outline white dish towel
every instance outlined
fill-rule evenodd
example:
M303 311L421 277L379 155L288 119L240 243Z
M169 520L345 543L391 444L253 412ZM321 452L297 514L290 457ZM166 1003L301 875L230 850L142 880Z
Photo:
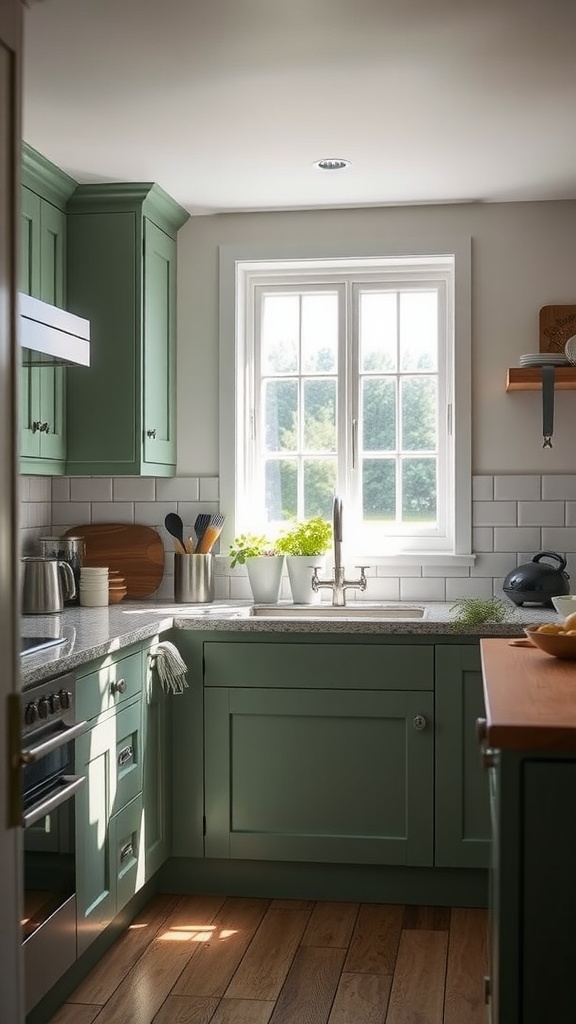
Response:
M168 694L181 694L188 685L186 678L187 667L175 645L167 641L158 644L150 653L160 682L164 691Z

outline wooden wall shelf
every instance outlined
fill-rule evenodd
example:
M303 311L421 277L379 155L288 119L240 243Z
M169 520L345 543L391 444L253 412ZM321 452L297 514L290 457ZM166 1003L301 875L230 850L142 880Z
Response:
M506 391L526 390L541 390L542 382L541 367L513 367L508 369ZM555 390L569 390L576 389L576 366L561 366L555 368Z

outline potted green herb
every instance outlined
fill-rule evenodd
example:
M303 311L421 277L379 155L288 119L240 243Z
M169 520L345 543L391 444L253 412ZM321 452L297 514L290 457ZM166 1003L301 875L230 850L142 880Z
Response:
M283 553L280 553L274 542L262 535L246 533L237 536L230 545L229 549L230 563L231 569L241 564L246 566L254 603L276 603L278 599L285 558Z
M279 551L285 554L290 584L294 603L301 604L317 604L321 598L320 592L315 593L311 586L313 568L325 569L326 553L332 542L332 525L321 517L313 517L302 521L294 521L292 526L284 531L277 539L276 546Z

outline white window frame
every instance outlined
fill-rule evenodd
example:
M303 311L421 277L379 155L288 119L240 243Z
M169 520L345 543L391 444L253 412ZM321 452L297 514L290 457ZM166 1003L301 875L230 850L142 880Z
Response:
M447 324L448 352L443 376L447 384L447 402L439 402L448 409L449 422L445 425L452 435L447 450L453 465L446 467L451 489L447 497L454 512L449 539L436 543L423 537L417 540L387 535L386 544L377 550L364 550L359 544L354 551L345 535L347 557L365 560L366 564L407 565L469 565L473 563L471 517L471 241L469 237L446 238L395 242L388 240L384 245L300 246L221 246L220 252L220 509L227 515L222 550L236 533L245 530L266 530L261 521L256 520L244 487L250 453L245 451L243 423L248 410L254 409L251 371L246 357L247 336L252 328L253 311L250 298L255 283L291 278L302 280L303 270L317 269L318 275L336 271L366 278L377 275L383 264L401 264L402 260L417 261L433 275L435 258L453 257L454 273L447 276L447 309L453 308L453 322ZM402 276L396 265L395 280Z

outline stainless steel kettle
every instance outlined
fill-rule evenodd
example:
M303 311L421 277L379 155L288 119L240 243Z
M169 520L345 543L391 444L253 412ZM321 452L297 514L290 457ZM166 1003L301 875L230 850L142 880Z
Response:
M49 614L64 611L64 601L75 596L76 590L74 575L70 566L67 562L58 559L35 556L22 557L23 566L22 581L22 614Z

